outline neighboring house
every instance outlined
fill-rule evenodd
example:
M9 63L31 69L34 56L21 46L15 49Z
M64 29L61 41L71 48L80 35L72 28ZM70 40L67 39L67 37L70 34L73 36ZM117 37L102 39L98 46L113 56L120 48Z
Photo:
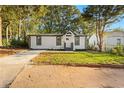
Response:
M74 33L70 31L69 31L64 34L49 34L33 35L29 35L30 41L30 45L29 43L30 49L52 49L67 50L82 50L87 48L85 47L86 39L85 41L86 36L82 34L80 34Z
M112 31L110 32L105 32L104 36L103 45L103 50L109 50L117 46L118 45L124 45L124 32L122 31ZM89 43L90 45L98 48L97 45L97 40L95 35L94 35L90 38Z

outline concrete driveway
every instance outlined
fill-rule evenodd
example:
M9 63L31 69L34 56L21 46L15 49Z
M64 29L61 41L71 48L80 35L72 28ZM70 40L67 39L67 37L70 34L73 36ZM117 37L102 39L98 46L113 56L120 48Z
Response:
M19 73L28 63L32 58L36 56L41 52L44 50L29 50L27 51L18 53L14 55L4 57L0 58L0 87L9 87L9 86L11 83Z
M17 77L14 81L10 86L10 87L23 88L43 88L99 88L115 88L124 87L124 69L100 68L81 67L64 66L60 65L59 65L28 65Z

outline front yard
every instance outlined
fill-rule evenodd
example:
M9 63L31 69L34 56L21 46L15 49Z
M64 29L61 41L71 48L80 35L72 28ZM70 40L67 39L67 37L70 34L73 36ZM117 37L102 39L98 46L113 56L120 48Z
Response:
M119 65L124 64L124 57L122 56L113 55L113 54L104 53L94 52L96 53L92 52L46 52L42 53L38 56L32 59L32 62L35 64L47 63L48 64L64 64L68 65L68 64L72 65L70 64L80 65L85 64L83 65L88 64L117 64Z

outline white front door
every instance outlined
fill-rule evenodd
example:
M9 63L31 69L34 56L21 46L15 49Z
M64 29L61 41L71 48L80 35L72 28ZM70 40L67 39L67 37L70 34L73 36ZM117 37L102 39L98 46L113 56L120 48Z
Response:
M65 39L64 44L64 49L69 50L73 50L73 44L74 40L73 42L74 37L73 33L70 31L66 33L64 37L64 41Z
M66 48L71 48L71 38L70 37L66 37Z

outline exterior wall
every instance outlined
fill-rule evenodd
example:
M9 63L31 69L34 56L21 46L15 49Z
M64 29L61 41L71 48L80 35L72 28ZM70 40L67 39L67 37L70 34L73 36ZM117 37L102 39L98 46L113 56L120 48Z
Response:
M31 43L30 48L33 49L63 49L63 48L62 44L61 46L56 46L56 36L42 36L42 43L39 47L39 45L36 45L36 36L31 36L30 39L31 39Z
M36 36L30 36L30 48L33 49L64 49L64 43L68 43L66 41L66 35L64 35L60 38L63 39L61 41L61 45L60 46L56 46L56 36L41 36L42 40L42 44L40 45L36 45ZM80 39L80 45L76 45L75 47L75 37L73 34L69 39L69 43L73 43L73 50L80 49L85 49L85 37L81 36Z
M103 45L103 50L106 50L104 49L108 50L116 46L117 44L117 39L121 39L121 45L124 45L124 32L108 32L104 37L104 38L103 42L104 40ZM93 46L98 48L97 44L97 40L95 35L94 35L90 38L89 43L91 45L95 45Z
M104 41L105 41L104 46L106 49L110 49L116 46L117 44L117 39L120 39L121 41L121 45L124 45L124 32L114 32L112 33L107 35Z
M74 42L75 49L86 49L85 46L86 41L85 43L85 37L80 37L80 45L75 45L75 44Z
M97 47L97 39L95 35L96 34L92 35L90 39L89 40L89 45L91 46L94 45L92 46Z
M104 46L109 49L115 47L117 44L117 39L121 39L121 45L124 45L124 37L110 37L106 38L106 40Z
M85 36L80 36L80 45L75 45L75 36L72 32L71 38L70 36L69 40L70 38L69 42L72 43L73 43L73 50L74 50L78 49L76 50L80 49L78 50L85 49L86 49L85 44L86 43L85 40ZM66 35L67 35L66 33L63 37L63 41L61 42L65 43L63 42L67 43L66 38L67 38Z
M65 42L67 46L67 43L71 44L72 42L73 44L73 50L75 50L74 43L74 34L72 32L71 36L67 37L66 35L68 34L63 35L62 45L63 43L63 46ZM67 42L66 38L70 38L69 39ZM71 46L71 45L70 44L70 46Z

